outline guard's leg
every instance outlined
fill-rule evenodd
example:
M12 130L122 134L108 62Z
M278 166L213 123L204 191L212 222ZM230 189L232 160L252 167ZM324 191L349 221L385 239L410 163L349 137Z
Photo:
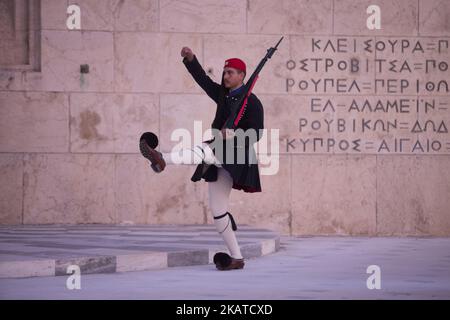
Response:
M162 153L156 150L159 142L157 135L151 132L146 132L141 135L139 142L139 148L143 156L151 161L151 168L158 173L163 171L167 164L200 164L203 162L207 164L213 164L220 167L220 163L216 158L213 151L210 147L208 143L204 143L187 148L183 148L179 150L167 153Z
M228 206L229 196L232 188L233 182L232 178L224 168L218 168L218 177L217 181L208 183L209 199L209 203L214 219L214 223L218 232L222 235L226 245L230 252L232 258L238 259L242 259L242 255L235 234L236 227L233 219L231 215L228 211Z
M218 160L215 158L214 153L207 143L202 143L204 144L194 146L189 148L183 148L179 150L167 153L162 154L167 163L172 164L185 164L189 165L194 164L200 164L203 162L207 164L212 164L216 165L220 167L221 166Z

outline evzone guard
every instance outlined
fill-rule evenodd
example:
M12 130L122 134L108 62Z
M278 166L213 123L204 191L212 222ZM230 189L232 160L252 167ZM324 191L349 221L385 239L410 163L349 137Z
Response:
M268 49L266 55L259 64L245 85L244 80L247 72L245 63L239 58L230 58L225 61L220 85L216 83L207 75L194 54L190 48L184 46L181 51L182 61L189 72L197 83L217 105L214 119L211 125L213 138L191 148L185 148L175 152L167 153L162 153L156 150L158 143L158 138L154 133L146 132L140 137L139 144L141 154L151 162L151 168L157 173L161 173L165 168L167 164L197 164L196 170L191 178L193 182L204 180L208 183L209 205L217 231L221 234L230 254L219 252L214 257L214 262L218 270L225 270L242 269L245 264L235 233L237 226L233 216L228 210L229 197L232 189L241 190L248 193L261 192L259 169L253 144L260 140L264 126L264 113L263 106L252 90L259 73L267 60L271 58L277 47L283 38L276 45Z

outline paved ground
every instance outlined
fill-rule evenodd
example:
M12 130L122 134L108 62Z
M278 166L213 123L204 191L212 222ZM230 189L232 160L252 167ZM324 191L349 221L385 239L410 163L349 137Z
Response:
M212 262L213 255L219 251L227 251L223 241L213 225L144 225L128 226L106 225L77 225L73 226L53 225L6 226L0 227L0 278L66 275L69 265L76 265L80 267L82 274L107 273L150 270L170 267L194 265L205 265ZM241 225L237 231L242 254L246 258L259 257L276 251L279 246L279 235L269 230L259 229Z
M245 269L225 272L216 271L212 265L188 266L145 271L105 274L81 275L81 290L68 290L66 286L67 276L14 279L0 279L0 299L214 299L407 299L450 299L450 238L371 238L349 237L320 237L304 238L282 237L280 251L263 257L248 259ZM381 276L381 289L368 290L366 282L370 275L365 272L370 265L380 266Z

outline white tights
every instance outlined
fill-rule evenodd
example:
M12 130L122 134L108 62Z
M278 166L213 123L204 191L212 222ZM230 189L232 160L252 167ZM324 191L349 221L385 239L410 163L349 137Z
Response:
M220 167L220 162L216 159L212 150L206 142L201 145L196 145L191 148L185 148L169 153L164 153L162 154L166 164L201 164L203 160L206 164L214 164Z
M214 218L215 216L214 222L217 230L222 236L229 250L232 257L238 259L242 258L241 252L236 237L235 232L233 231L230 217L226 215L218 219L216 218L228 212L228 202L233 183L232 177L230 175L224 168L218 168L218 177L217 181L211 182L208 183L209 199L209 205Z
M167 164L201 164L203 160L206 164L215 164L218 168L217 181L212 182L208 182L209 204L210 209L214 218L222 216L220 219L214 219L214 223L218 232L220 233L232 257L240 260L242 256L232 225L230 216L226 214L228 211L228 203L231 190L232 190L233 180L229 173L221 166L219 161L215 157L213 152L208 144L204 143L191 148L187 148L171 153L163 153L163 157Z

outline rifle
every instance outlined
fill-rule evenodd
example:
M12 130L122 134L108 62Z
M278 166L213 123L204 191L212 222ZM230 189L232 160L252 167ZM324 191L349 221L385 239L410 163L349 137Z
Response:
M284 37L281 38L275 46L268 49L265 56L258 65L253 73L245 85L243 93L239 95L238 99L234 101L230 107L231 111L229 117L225 123L223 128L232 129L236 128L236 127L243 115L244 110L247 103L248 98L250 95L257 79L259 73L267 61L267 60L271 58L280 43Z

